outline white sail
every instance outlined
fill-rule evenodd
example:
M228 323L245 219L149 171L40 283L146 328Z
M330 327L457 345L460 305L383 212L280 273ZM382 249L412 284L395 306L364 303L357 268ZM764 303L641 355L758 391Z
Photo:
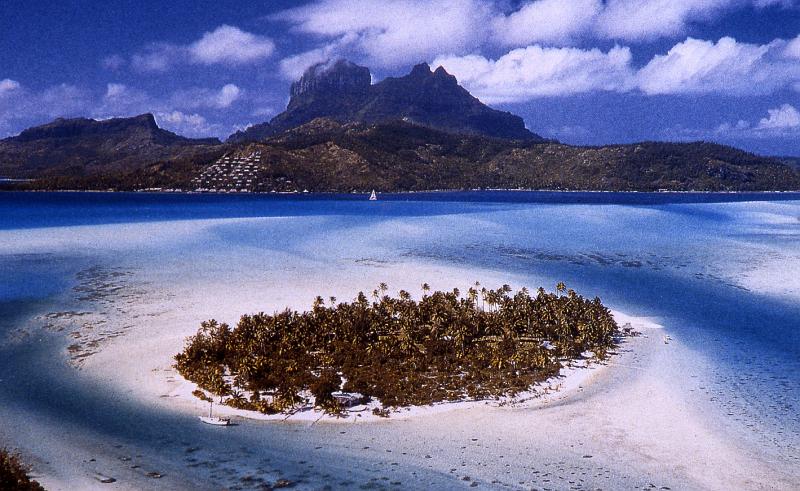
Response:
M377 196L375 190L372 190L371 194L369 198L370 202L371 201L377 200Z

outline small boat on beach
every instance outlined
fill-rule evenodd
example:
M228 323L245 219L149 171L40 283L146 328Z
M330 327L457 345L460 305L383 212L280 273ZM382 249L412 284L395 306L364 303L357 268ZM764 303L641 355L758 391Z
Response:
M370 195L369 200L371 201L375 201L378 199L375 190L373 189Z
M199 419L206 424L222 426L227 426L231 424L229 418L225 418L208 416L209 417L203 416L199 416Z
M207 424L221 426L227 426L231 424L230 420L229 418L215 417L212 414L213 402L210 401L209 414L208 416L199 416L200 421Z

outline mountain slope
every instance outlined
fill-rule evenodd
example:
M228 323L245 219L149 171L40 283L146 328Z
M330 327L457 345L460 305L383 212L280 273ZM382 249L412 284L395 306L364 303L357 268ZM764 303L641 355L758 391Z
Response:
M45 175L102 173L129 170L161 160L203 154L211 147L221 145L218 139L189 139L159 128L152 114L144 114L130 118L118 118L99 121L84 118L58 119L50 123L25 130L17 136L0 140L0 176L13 177L37 177Z
M236 143L259 141L309 122L316 118L323 117L343 122L383 123L398 120L403 120L447 132L513 139L542 140L541 138L527 130L522 119L510 113L496 110L485 105L458 84L456 79L440 67L433 73L425 63L416 66L405 77L389 78L371 86L369 70L345 60L339 60L332 63L315 65L307 70L300 80L292 84L290 101L286 110L267 123L259 124L230 136L228 141Z
M261 142L237 145L226 156L232 165L207 159L202 164L188 160L155 165L103 180L101 188L134 189L146 187L167 187L259 191L292 191L343 192L376 190L385 191L408 191L437 189L516 188L566 190L646 191L671 190L728 191L800 190L800 173L774 159L759 157L730 147L709 143L646 143L597 147L575 147L552 142L515 141L472 135L458 135L400 121L370 125L362 123L342 123L328 119L317 119ZM40 180L34 187L46 188L94 186L94 180ZM244 180L239 177L242 169L253 174ZM244 167L223 169L242 161Z

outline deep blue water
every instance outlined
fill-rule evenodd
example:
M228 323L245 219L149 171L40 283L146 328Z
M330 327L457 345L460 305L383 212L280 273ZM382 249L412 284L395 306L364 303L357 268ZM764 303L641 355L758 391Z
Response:
M326 215L417 216L469 212L479 205L528 204L551 204L652 206L672 204L730 203L754 201L783 201L800 200L800 193L635 193L512 191L480 191L476 192L440 192L381 194L378 202L368 202L364 194L212 194L152 193L0 192L0 229L8 229L171 220L245 217Z

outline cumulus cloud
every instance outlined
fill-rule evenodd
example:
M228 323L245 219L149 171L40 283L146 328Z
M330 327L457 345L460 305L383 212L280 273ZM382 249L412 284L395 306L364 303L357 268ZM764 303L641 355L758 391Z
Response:
M324 46L310 50L284 58L280 62L280 71L282 76L288 80L296 80L304 73L306 69L318 63L324 62L331 59L336 58L338 52L345 50L347 46L353 43L357 37L353 34L346 34L340 38Z
M800 35L789 42L785 47L784 54L786 57L800 60Z
M99 102L91 112L92 116L103 118L127 116L151 111L155 109L155 101L146 93L140 90L131 88L124 84L118 83L108 83L106 89L106 91Z
M11 93L13 91L18 90L21 86L18 81L12 80L7 78L7 79L0 80L0 96Z
M233 84L227 84L222 87L217 95L216 100L216 106L220 108L225 108L230 107L233 103L239 99L242 94L242 90L237 86Z
M246 32L234 26L222 25L213 31L207 32L198 40L188 45L179 45L168 43L154 43L146 47L140 52L132 56L131 64L134 69L144 72L164 72L176 65L187 63L191 64L210 65L220 64L233 66L246 64L260 61L270 57L275 52L275 44L270 38Z
M0 136L8 136L12 131L36 124L40 124L58 117L72 117L85 116L101 119L116 117L128 117L148 112L155 113L168 129L191 136L207 136L211 134L222 134L227 128L207 122L202 110L225 110L245 98L247 93L235 84L227 84L218 89L192 88L160 96L154 96L145 91L120 83L108 83L103 92L94 92L69 84L54 85L39 91L30 90L18 82L8 79L0 79Z
M164 103L167 106L175 108L194 110L200 108L225 109L230 107L244 96L245 91L234 84L227 84L218 90L198 87L178 90L169 96Z
M598 17L597 30L599 35L613 39L626 40L646 40L664 37L678 36L684 34L690 22L709 19L722 10L743 3L737 0L609 0L602 14Z
M735 123L725 122L721 124L711 132L700 130L684 130L685 134L690 134L695 138L705 138L714 137L743 139L795 138L800 135L800 111L790 104L786 103L776 108L767 110L767 115L755 123L741 119Z
M488 37L492 15L491 5L479 0L400 0L393 2L375 2L371 0L322 0L305 6L289 9L274 15L272 19L291 23L294 31L330 39L344 39L349 42L336 44L335 48L352 50L364 56L371 66L386 67L399 66L432 58L441 53L466 53L476 48Z
M763 45L741 43L732 38L726 37L716 42L689 38L675 45L664 54L655 56L640 69L633 66L630 48L617 46L607 52L569 47L546 47L539 44L513 50L495 60L480 55L444 56L434 59L434 65L441 65L471 91L486 102L519 102L542 96L562 96L595 91L629 92L638 91L647 95L706 94L732 96L769 95L793 86L800 91L800 63L791 58L795 44L800 45L798 39L788 41L779 39Z
M191 58L194 62L208 65L215 64L227 64L231 65L244 64L262 60L271 56L275 49L275 44L271 39L243 31L235 27L227 25L222 25L213 31L205 33L201 39L191 44L188 49Z
M190 114L175 110L166 112L157 112L154 115L159 126L180 134L190 136L205 136L213 132L215 128L202 115L194 113Z
M777 130L779 131L800 129L800 112L793 106L789 104L784 104L778 108L768 110L768 117L762 118L755 129L759 130Z
M354 55L362 57L361 61L375 67L396 67L444 55L453 56L473 54L498 47L523 48L533 44L559 47L576 45L578 41L588 39L605 39L636 42L684 37L694 23L711 22L724 13L743 8L798 7L798 0L533 0L517 3L482 0L398 0L390 2L375 2L371 0L317 0L303 6L289 9L274 15L270 19L289 23L294 32L320 37L321 44L311 50L285 58L281 65L281 72L288 77L297 75L312 62L317 62L333 55Z
M786 43L780 40L764 45L741 43L730 37L725 37L716 42L688 38L685 42L677 44L664 55L657 55L639 71L637 84L645 94L718 93L733 95L751 95L771 93L800 79L800 64L787 61L780 55Z
M460 57L442 57L435 60L433 65L441 65L484 102L493 103L523 101L534 97L576 94L593 91L626 91L630 89L629 83L632 74L630 49L616 46L605 53L598 49L584 50L576 48L548 48L537 45L514 50L496 60L491 60L478 55L471 55Z
M68 84L61 84L53 85L39 91L32 90L18 82L10 79L0 80L0 128L4 134L7 134L21 122L30 120L53 119L57 117L72 117L87 114L87 110L91 105L92 98L89 92L74 85Z
M603 2L599 0L572 0L566 2L562 0L539 0L525 4L518 10L508 15L497 15L493 21L493 36L498 43L503 45L518 46L541 42L548 43L570 43L590 29L603 8Z
M179 63L187 58L184 49L178 46L166 43L153 43L139 53L133 55L131 59L131 65L135 70L143 72L165 72L174 65Z

